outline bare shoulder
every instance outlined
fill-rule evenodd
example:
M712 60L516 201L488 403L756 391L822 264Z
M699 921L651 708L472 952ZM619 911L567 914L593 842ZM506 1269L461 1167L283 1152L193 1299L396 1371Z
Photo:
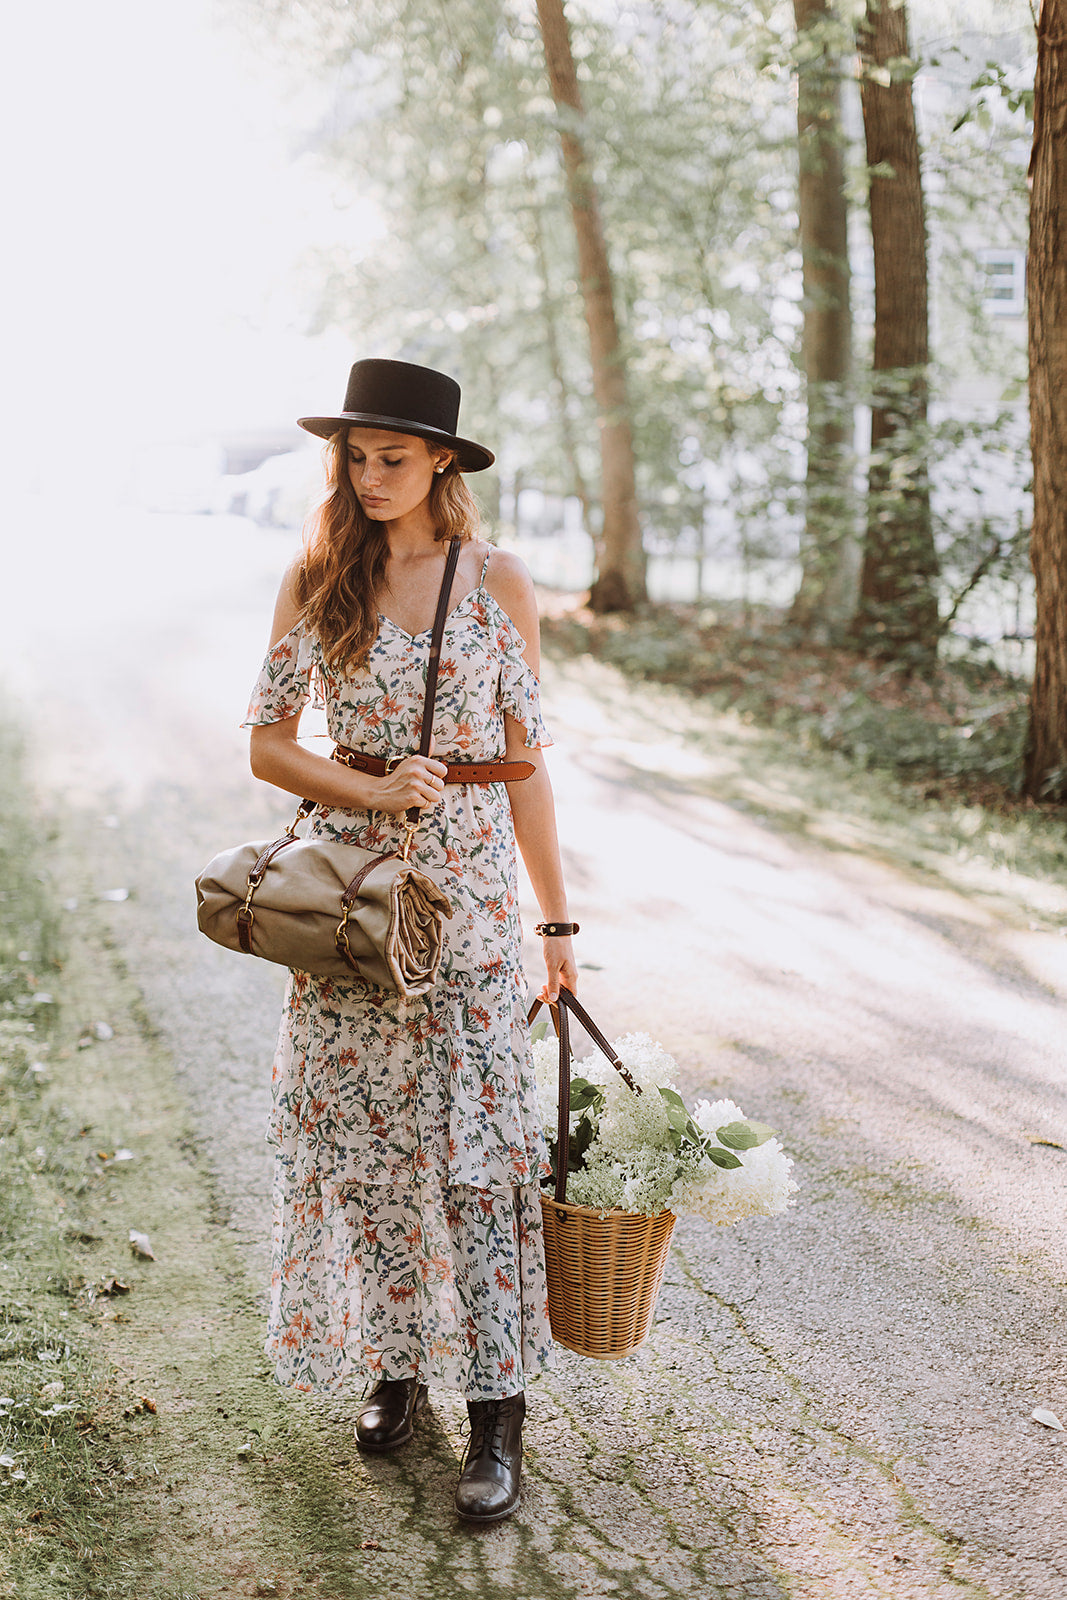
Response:
M537 603L533 582L525 563L512 552L493 547L489 558L484 587L510 619L526 643L525 656L536 672L539 660L539 627Z
M299 622L302 611L302 607L298 598L298 578L303 558L302 553L298 553L293 559L283 575L276 602L272 624L270 642L272 647Z
M533 583L525 563L512 552L495 547L490 547L485 583L486 589L503 609L517 621L512 612L512 607L516 606L523 611L532 610L536 616L536 598Z

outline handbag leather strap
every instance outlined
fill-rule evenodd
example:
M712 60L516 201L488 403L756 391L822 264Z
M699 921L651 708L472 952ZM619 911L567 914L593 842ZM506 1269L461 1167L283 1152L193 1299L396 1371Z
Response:
M442 641L451 590L460 550L460 539L451 538L432 630L428 660L421 730L418 754L423 757L428 756L432 737L432 729ZM408 823L417 823L421 809L416 806L408 809L406 816Z
M554 1199L561 1204L566 1203L569 1156L570 1083L571 1051L568 1013L572 1011L590 1038L613 1065L630 1089L639 1095L642 1091L618 1056L613 1047L571 991L561 986L558 1003L548 1003L559 1041L559 1055L557 1151ZM538 997L532 1004L526 1020L531 1024L544 1003Z
M441 648L451 589L459 557L461 540L454 537L450 541L431 634L418 755L428 756L431 739ZM316 802L304 799L290 833L304 816L309 815L316 807ZM333 755L347 765L356 765L346 757L362 754L338 746ZM417 823L420 812L419 806L407 809L406 818L411 825ZM384 763L381 775L389 768ZM360 770L375 770L361 765Z

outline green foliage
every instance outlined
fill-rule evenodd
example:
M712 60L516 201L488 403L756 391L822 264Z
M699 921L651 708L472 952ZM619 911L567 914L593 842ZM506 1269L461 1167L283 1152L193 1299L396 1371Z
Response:
M984 70L973 79L969 89L977 98L963 110L951 127L954 134L972 121L988 129L994 124L989 99L982 91L994 89L1009 113L1013 115L1022 112L1027 121L1033 121L1034 91L1031 85L1020 85L1011 81L1011 76L1003 64L989 60Z
M717 1130L717 1137L722 1144L731 1149L740 1150L755 1148L775 1136L776 1130L766 1125L749 1121L735 1121Z
M931 683L870 661L862 652L805 647L786 623L767 615L761 618L758 633L738 625L724 608L701 611L694 608L652 607L622 626L574 618L544 624L545 647L572 653L593 653L636 679L677 685L719 709L729 709L754 722L786 731L807 748L838 752L859 769L891 771L908 780L938 779L960 790L1017 792L1026 726L1026 686L998 671L980 656L961 658L943 666Z
M685 0L628 6L568 0L585 113L580 130L599 193L616 285L633 413L639 495L648 549L697 551L746 573L796 558L801 531L805 415L798 361L801 279L797 239L795 77L826 48L851 78L861 0L844 0L798 40L791 7L780 0ZM597 534L599 452L588 343L559 144L562 118L549 95L535 8L518 0L384 0L373 8L335 0L229 0L291 63L295 78L313 73L333 83L334 107L313 142L350 186L369 222L363 255L320 256L313 267L322 285L318 320L347 328L359 353L399 355L449 368L464 383L466 428L499 448L499 471L479 481L491 519L499 521L500 495L528 487L581 498L588 530ZM1026 492L1012 458L999 499L977 507L955 492L976 449L996 450L990 422L1018 423L1027 359L1016 319L989 316L976 254L982 247L1020 247L1026 240L1025 143L1033 49L1018 3L993 42L991 13L967 23L951 7L913 8L914 55L885 69L898 81L933 63L937 89L923 100L923 168L933 252L935 363L926 377L934 423L894 455L894 482L875 481L875 520L906 490L899 473L932 474L942 617L955 624L961 600L1007 576L1025 587ZM943 451L937 435L944 411L974 410L972 441ZM870 286L862 272L854 280L857 363L861 367L872 319ZM871 176L856 146L849 193L861 201ZM855 251L862 251L865 215L854 207Z
M674 1090L660 1085L658 1092L666 1109L671 1144L677 1155L703 1153L721 1170L738 1169L743 1165L734 1151L755 1148L774 1136L775 1130L762 1124L746 1121L736 1121L718 1129L713 1137L702 1131L689 1113L681 1096ZM568 1171L585 1170L587 1153L596 1136L599 1119L607 1105L603 1087L577 1076L571 1082L570 1114L578 1117L577 1125L570 1131L568 1147ZM550 1140L550 1159L555 1167L557 1143Z
M501 476L591 500L598 459L588 351L571 224L559 153L559 119L549 93L534 8L505 0L451 0L447 8L406 0L355 8L320 0L285 18L271 0L246 8L291 41L303 37L305 71L314 41L339 85L326 154L381 215L381 235L360 261L325 260L321 318L350 328L361 349L443 364L456 371L469 393L468 426L501 445ZM789 351L797 320L787 309L798 269L791 169L794 116L777 83L759 70L734 7L717 2L644 9L636 25L599 7L569 7L586 111L581 133L600 192L623 318L642 494L654 532L670 538L702 513L703 463L716 458L723 465L722 499L778 493L785 480L778 431L797 382Z

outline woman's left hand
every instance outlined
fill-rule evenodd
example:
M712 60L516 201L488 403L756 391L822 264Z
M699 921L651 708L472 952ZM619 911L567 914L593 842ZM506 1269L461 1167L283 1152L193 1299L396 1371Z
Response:
M561 985L576 995L578 987L577 970L570 936L545 936L543 941L547 978L539 997L543 1002L551 1004L557 1001Z

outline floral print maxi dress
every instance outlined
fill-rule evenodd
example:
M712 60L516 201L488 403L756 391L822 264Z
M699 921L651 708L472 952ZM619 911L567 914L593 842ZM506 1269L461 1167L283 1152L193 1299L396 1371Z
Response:
M275 1060L269 1140L276 1152L271 1309L267 1345L279 1381L303 1390L342 1390L355 1379L419 1377L481 1400L509 1395L548 1362L551 1348L537 1186L549 1170L530 1057L517 904L514 830L506 789L500 785L447 785L439 802L422 814L413 857L443 886L452 901L439 980L428 996L406 1004L392 991L292 972ZM413 637L383 616L367 665L342 677L325 666L317 639L300 622L269 651L249 705L247 723L271 723L294 715L312 697L325 706L330 734L338 743L383 757L412 752L420 735L430 630ZM485 586L483 582L453 609L446 622L434 719L435 753L441 760L499 760L505 752L504 711L523 724L528 747L550 743L541 722L537 679L522 657L524 642ZM402 834L402 816L321 808L312 815L312 834L370 848L393 849Z

